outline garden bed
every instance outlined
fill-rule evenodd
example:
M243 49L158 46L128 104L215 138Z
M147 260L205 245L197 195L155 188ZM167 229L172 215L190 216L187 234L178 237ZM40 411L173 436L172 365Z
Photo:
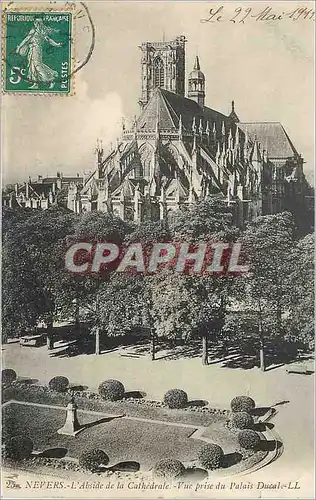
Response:
M3 437L23 434L31 438L34 444L34 448L39 451L58 449L67 456L78 459L82 453L88 449L100 448L104 450L110 458L110 465L124 461L138 461L142 469L149 470L160 458L174 458L186 462L196 459L199 450L204 442L189 438L195 429L190 427L176 426L160 423L122 418L111 419L107 417L103 418L99 416L78 411L78 417L81 424L89 424L89 426L75 438L58 434L57 430L63 426L66 414L64 409L58 409L14 403L10 403L3 408Z
M52 468L63 477L71 477L74 473L79 475L84 473L77 460L84 451L95 448L104 450L110 456L110 464L100 472L105 477L114 473L116 477L127 472L112 472L119 463L132 464L139 463L140 475L150 470L156 462L164 458L178 459L189 467L199 467L197 456L200 449L205 443L202 439L207 438L221 446L225 454L222 467L211 473L220 477L243 472L251 468L266 457L267 451L259 450L254 452L240 453L236 433L227 428L227 421L225 417L217 415L215 420L196 438L191 437L195 430L193 426L177 425L170 422L140 421L137 417L123 418L100 417L92 412L78 410L78 417L81 424L88 424L87 428L75 438L58 434L57 430L64 424L66 412L64 408L49 408L44 406L11 402L3 407L3 440L10 436L22 434L31 437L36 452L44 452L44 456L36 456L17 464L4 459L4 465L25 469Z
M200 406L202 402L197 402L198 406L190 405L182 409L170 409L163 404L165 403L139 398L130 398L114 402L110 401L102 400L98 394L86 391L75 392L75 400L79 409L90 411L95 411L107 413L124 413L128 416L133 417L141 417L156 420L163 420L169 422L174 422L202 426L208 426L215 422L221 422L229 417L230 411L223 409L215 409L204 406ZM3 390L3 403L13 400L60 406L65 407L70 401L70 393L60 393L43 386L16 383Z

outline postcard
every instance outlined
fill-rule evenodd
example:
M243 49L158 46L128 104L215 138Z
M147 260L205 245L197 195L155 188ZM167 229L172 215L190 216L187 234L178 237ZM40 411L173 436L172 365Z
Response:
M315 429L314 396L314 138L315 3L310 1L176 1L23 1L1 4L2 97L1 158L2 200L2 412L1 451L2 495L4 499L47 498L307 499L314 499Z

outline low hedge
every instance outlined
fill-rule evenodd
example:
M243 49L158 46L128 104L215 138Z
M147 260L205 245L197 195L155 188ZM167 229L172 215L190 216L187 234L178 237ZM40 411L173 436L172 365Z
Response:
M119 381L110 379L105 381L100 384L98 390L101 397L106 400L115 401L120 400L124 397L125 391L124 385Z
M253 427L254 423L253 417L248 413L244 411L240 411L242 412L236 412L232 414L230 422L232 427L238 429L250 429Z
M102 450L98 449L95 449L83 452L79 458L79 464L83 469L88 470L92 472L97 471L100 467L102 465L106 466L109 462L109 458L107 454Z
M251 397L247 396L236 396L231 402L231 410L234 412L248 412L252 409L255 408L255 402Z
M243 430L239 432L238 437L238 442L241 448L243 448L247 450L253 450L257 449L259 445L261 440L259 435L256 431L246 429L248 430Z
M222 460L224 456L224 453L222 449L218 444L210 443L205 445L199 450L198 455L198 460L201 466L209 470L217 469L221 466Z
M6 440L5 445L5 453L6 457L16 461L20 461L30 457L32 453L33 449L33 444L32 440L28 437L23 435L18 435L10 437Z
M182 477L185 472L185 468L183 464L179 460L171 459L163 459L157 462L153 468L153 476L157 478L161 478L169 480L177 479Z
M69 386L69 381L67 377L61 376L54 376L49 382L49 388L57 392L64 393L62 392L66 392Z
M3 369L1 373L1 380L2 384L7 385L11 385L17 378L17 373L12 369L6 368L8 369Z
M174 409L184 408L187 405L188 401L188 397L186 392L180 389L170 389L165 393L164 398L164 402L169 408Z

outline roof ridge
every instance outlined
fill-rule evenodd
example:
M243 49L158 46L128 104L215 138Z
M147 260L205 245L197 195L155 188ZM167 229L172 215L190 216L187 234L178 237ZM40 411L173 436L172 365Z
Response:
M245 124L243 125L254 124L279 124L283 127L281 122L279 121L256 121L246 122L242 121L238 123L241 124Z

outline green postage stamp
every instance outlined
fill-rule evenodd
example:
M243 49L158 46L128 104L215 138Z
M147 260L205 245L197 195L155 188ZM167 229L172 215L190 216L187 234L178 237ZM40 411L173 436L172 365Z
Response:
M72 91L72 83L73 34L72 19L73 13L69 10L22 10L10 10L3 12L2 24L3 28L3 90L7 93L33 93L62 94L69 95Z

